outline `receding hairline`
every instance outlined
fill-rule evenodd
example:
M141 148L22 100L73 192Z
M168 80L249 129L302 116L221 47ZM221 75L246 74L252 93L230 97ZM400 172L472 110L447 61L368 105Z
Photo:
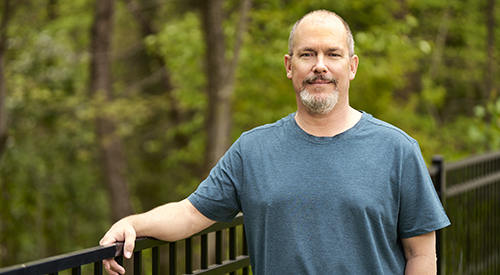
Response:
M344 26L347 36L346 41L349 51L349 55L352 56L354 55L354 41L352 33L350 28L348 24L344 19L334 12L326 10L317 10L308 13L298 20L294 25L291 30L289 38L288 53L291 56L293 56L293 52L295 36L296 31L299 25L302 21L304 19L311 16L314 16L314 19L318 21L324 21L329 20L333 18L336 18L340 20Z

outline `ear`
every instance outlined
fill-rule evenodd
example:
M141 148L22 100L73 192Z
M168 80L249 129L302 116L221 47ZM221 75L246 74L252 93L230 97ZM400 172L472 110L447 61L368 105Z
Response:
M359 57L357 55L353 55L350 59L350 80L353 80L355 77L357 70L359 62Z
M287 53L284 57L284 62L287 75L288 80L289 79L292 79L292 56L291 56L288 54Z

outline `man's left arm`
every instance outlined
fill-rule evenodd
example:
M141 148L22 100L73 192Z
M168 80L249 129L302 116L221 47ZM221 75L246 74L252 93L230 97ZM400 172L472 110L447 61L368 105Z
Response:
M407 262L406 264L405 275L420 274L430 274L434 275L437 274L436 242L435 231L428 233L410 238L402 239L405 257Z

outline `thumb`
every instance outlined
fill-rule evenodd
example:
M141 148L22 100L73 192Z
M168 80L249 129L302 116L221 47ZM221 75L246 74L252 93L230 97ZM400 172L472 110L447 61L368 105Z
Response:
M136 237L136 233L134 229L125 231L124 253L125 258L130 259L134 250Z

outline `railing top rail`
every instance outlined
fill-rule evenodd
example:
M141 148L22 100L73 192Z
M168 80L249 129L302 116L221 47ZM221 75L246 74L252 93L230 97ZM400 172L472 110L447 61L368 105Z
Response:
M48 274L57 272L75 267L100 261L104 259L115 257L116 251L116 245L111 245L109 246L98 246L74 252L69 253L46 258L39 260L4 268L0 268L0 274L4 275L37 274Z
M478 178L474 180L469 181L448 187L446 188L445 193L447 198L448 198L465 193L472 190L480 188L484 186L490 185L496 182L500 182L500 172L497 172L484 177Z
M499 161L500 159L500 151L494 151L496 152L492 152L481 155L473 156L455 162L445 163L445 170L454 170L458 169L477 164L482 162L486 162L498 159Z
M202 235L209 233L226 229L239 225L242 225L244 220L242 219L244 218L242 213L240 213L234 218L232 222L228 223L224 223L220 222L216 223L209 227L192 236L192 237Z

